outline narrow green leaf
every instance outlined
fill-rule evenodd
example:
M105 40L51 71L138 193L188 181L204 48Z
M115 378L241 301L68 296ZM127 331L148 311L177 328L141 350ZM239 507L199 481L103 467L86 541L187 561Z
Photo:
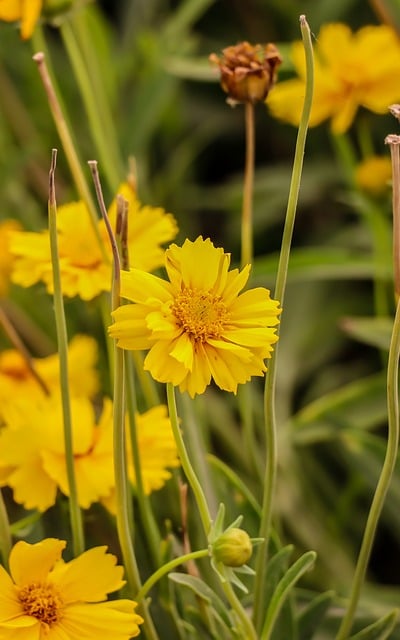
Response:
M335 595L333 591L328 591L317 595L302 611L298 618L299 640L310 640L315 632L318 628L326 613L330 606Z
M227 625L231 626L231 622L227 613L227 607L218 596L204 581L197 577L182 573L174 572L168 575L169 579L176 583L186 587L191 590L194 594L202 599L210 605L212 605Z
M354 635L351 636L349 640L385 640L389 637L397 622L399 610L396 609L387 614L375 622Z
M302 555L287 571L279 582L268 607L261 636L261 640L269 640L274 626L283 604L294 586L303 575L312 568L316 559L316 553L312 550Z

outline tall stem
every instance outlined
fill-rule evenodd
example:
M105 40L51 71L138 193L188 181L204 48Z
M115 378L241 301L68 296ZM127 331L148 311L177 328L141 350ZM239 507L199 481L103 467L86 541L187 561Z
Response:
M252 263L253 257L253 217L252 212L254 177L255 143L254 106L252 102L245 102L245 130L246 146L245 161L244 184L241 226L241 264L242 268L246 265Z
M379 519L395 467L397 457L399 438L399 410L398 387L398 372L400 353L400 301L398 301L390 345L387 375L388 432L387 449L380 476L371 505L357 562L349 599L348 606L335 640L345 640L349 637L361 590L365 577L376 531Z
M128 490L129 486L126 459L125 424L125 388L124 351L114 344L114 360L115 364L114 381L113 416L113 426L114 467L116 502L116 516L118 536L130 589L134 593L140 592L141 586L140 576L132 540L131 521L131 513L129 507L129 501L131 497ZM120 261L117 245L107 214L97 169L96 161L90 161L89 165L91 169L100 209L107 229L112 249L114 273L112 291L112 300L111 307L113 311L120 305ZM149 640L159 640L151 617L147 603L144 599L140 604L146 635Z
M63 300L58 250L57 223L56 218L57 212L55 190L55 174L57 151L53 148L49 182L49 200L48 205L50 242L53 274L54 298L54 305L60 372L60 384L63 416L65 456L69 493L69 508L74 552L76 556L84 552L84 538L82 516L78 501L76 478L75 474L71 406L69 388L68 361L68 342Z
M181 432L177 412L174 388L171 383L167 383L167 397L169 413L172 429L177 447L180 460L183 470L195 497L201 520L205 534L208 536L212 521L208 506L203 490L191 463Z
M259 535L264 541L259 545L256 563L256 571L254 601L254 622L257 630L261 632L264 608L265 572L271 526L273 501L276 483L277 467L277 441L275 411L276 366L278 349L276 345L266 376L264 398L265 436L267 451L262 512ZM313 73L313 55L311 37L309 26L303 14L300 18L300 26L304 46L306 62L306 91L301 119L298 132L286 216L276 282L275 297L283 305L285 292L290 251L299 192L308 124L311 110L314 80Z

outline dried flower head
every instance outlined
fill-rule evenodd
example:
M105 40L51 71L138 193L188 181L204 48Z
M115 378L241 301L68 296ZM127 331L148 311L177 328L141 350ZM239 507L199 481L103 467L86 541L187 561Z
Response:
M219 66L221 75L221 85L223 89L229 96L229 100L232 104L239 102L249 102L253 103L264 100L275 83L277 75L276 71L282 60L276 47L273 43L252 45L245 41L233 46L223 49L221 58L214 53L209 56L210 62Z

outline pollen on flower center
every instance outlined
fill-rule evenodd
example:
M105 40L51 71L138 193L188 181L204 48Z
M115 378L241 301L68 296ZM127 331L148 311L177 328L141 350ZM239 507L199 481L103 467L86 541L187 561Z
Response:
M45 625L51 626L58 622L62 616L63 605L63 601L58 591L53 584L46 583L35 582L25 585L19 589L18 597L25 614L33 617Z
M210 338L218 338L220 335L229 316L228 311L220 296L211 293L207 291L198 291L186 288L176 297L171 310L178 324L193 340L203 342Z

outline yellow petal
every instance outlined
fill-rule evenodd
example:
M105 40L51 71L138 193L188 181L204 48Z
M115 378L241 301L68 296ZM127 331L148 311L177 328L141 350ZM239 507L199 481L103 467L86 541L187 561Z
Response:
M64 636L52 636L52 628L48 635L48 640L97 640L104 637L105 631L112 629L112 640L127 640L140 634L140 630L138 626L143 620L134 610L136 603L132 601L129 609L128 601L122 600L121 606L118 601L99 603L94 606L76 603L66 608L65 612L59 626L64 632Z
M20 541L16 543L11 551L9 561L11 575L14 581L17 585L21 585L37 581L44 581L55 564L61 557L62 552L66 545L65 541L53 538L48 538L36 544L30 544L24 541Z
M30 38L34 30L37 21L40 15L42 6L43 0L22 0L22 7L21 11L22 15L21 32L21 36L24 40Z
M56 584L61 593L65 603L86 602L98 602L106 600L108 594L121 588L126 583L123 579L123 566L117 566L117 557L107 552L107 546L99 546L88 550L69 562L56 566L48 578Z

